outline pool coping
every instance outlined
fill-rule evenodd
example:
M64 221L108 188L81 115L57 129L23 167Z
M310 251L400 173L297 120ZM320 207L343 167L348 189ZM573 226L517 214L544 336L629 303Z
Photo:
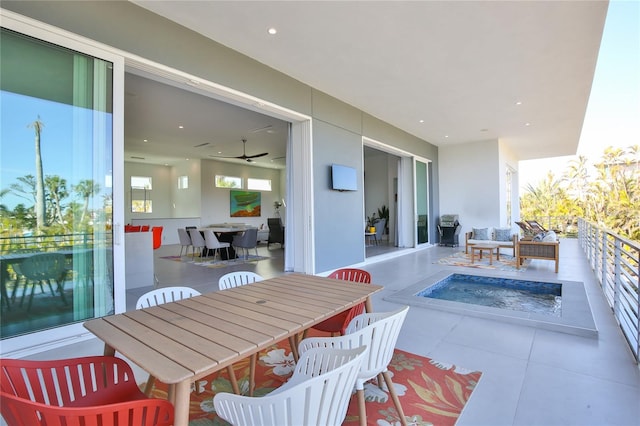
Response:
M471 273L456 271L440 271L406 288L391 295L384 297L384 300L423 308L434 309L464 315L494 320L581 336L597 338L598 334L589 300L583 283L575 281L547 279L530 279L486 273L482 271L475 271ZM562 284L562 312L560 317L534 313L530 313L443 300L417 296L422 291L448 276L456 273L460 274L529 281Z

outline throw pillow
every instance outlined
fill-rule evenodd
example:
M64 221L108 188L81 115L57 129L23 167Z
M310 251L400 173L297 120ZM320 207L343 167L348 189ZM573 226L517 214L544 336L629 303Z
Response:
M511 241L511 228L496 228L495 231L495 240L504 242Z
M557 240L557 236L555 232L553 231L548 231L544 236L542 240L544 242L556 242Z
M478 240L488 240L490 239L489 235L488 228L473 228L473 239Z
M539 233L535 235L532 239L532 241L537 242L542 242L544 238L545 234L544 232L539 232Z

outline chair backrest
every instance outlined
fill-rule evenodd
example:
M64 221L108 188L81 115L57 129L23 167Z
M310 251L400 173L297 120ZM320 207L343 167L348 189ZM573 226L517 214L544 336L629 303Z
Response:
M206 245L204 238L200 232L196 229L189 229L188 231L191 238L191 245L198 248L201 247L205 247Z
M196 290L189 287L175 286L173 287L168 287L156 289L148 292L139 297L136 304L136 309L146 308L183 299L195 296L202 294Z
M65 256L59 253L40 253L27 258L21 263L21 272L27 279L34 280L45 280L52 279L59 280L66 273Z
M269 236L268 241L273 242L284 243L284 232L280 218L268 218Z
M13 426L52 425L92 425L134 424L143 426L160 425L169 425L173 423L174 412L172 404L165 400L145 397L138 387L131 367L123 359L107 356L95 356L49 361L38 361L18 359L0 359L0 393L1 397L0 412L6 423Z
M289 381L264 397L251 397L225 393L217 393L214 397L215 412L221 417L236 426L249 425L253 426L266 425L288 426L311 425L338 425L343 423L353 388L366 348L361 347L347 350L319 348L310 350L300 357L293 374Z
M191 245L191 238L189 234L185 228L178 228L177 230L178 232L180 244L183 246L187 246Z
M141 232L149 232L150 228L150 225L142 225L140 229Z
M224 275L219 279L219 289L223 290L240 286L262 281L264 278L258 274L250 271L234 271L236 272L231 272Z
M376 233L376 239L381 240L386 226L386 219L382 218L384 219L377 219L379 220L375 223Z
M257 234L258 228L247 228L241 235L237 235L233 240L233 244L237 247L248 248L252 248L257 246Z
M331 273L328 277L333 279L337 279L355 282L366 283L371 283L371 277L370 273L364 270L355 268L341 268Z
M162 242L162 237L163 227L161 226L157 226L152 228L151 229L151 230L153 234L153 249L157 249L161 246Z
M216 249L221 247L222 246L220 242L213 231L211 230L205 230L203 231L204 235L205 244L208 249Z
M359 376L366 380L373 377L382 372L386 371L393 354L399 333L410 306L405 306L395 311L378 313L364 313L355 317L347 327L345 335L332 337L311 337L300 342L298 350L301 354L312 348L322 347L339 348L352 348L365 345L369 348L363 362Z

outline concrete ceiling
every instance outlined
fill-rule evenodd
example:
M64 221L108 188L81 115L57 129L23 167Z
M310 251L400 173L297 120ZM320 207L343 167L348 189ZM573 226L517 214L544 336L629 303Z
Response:
M131 0L136 4L242 53L437 146L492 140L504 142L520 160L575 154L582 127L594 73L608 5L605 1L404 1L159 1ZM268 134L265 130L253 134L248 132L271 125L279 133L284 123L273 123L267 118L249 123L221 120L214 132L225 132L225 123L235 123L236 129L227 129L223 137L213 136L210 125L213 115L204 118L208 129L201 131L200 137L184 144L190 146L208 142L234 140L241 152L241 137L248 137L247 151L263 152L269 148L250 145L252 140ZM267 29L277 28L277 35L269 35Z

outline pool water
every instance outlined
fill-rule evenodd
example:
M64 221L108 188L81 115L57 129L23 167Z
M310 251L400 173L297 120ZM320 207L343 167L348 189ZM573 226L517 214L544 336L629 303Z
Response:
M457 274L452 274L420 292L417 296L504 309L561 317L561 300L562 284L549 283L502 278Z

